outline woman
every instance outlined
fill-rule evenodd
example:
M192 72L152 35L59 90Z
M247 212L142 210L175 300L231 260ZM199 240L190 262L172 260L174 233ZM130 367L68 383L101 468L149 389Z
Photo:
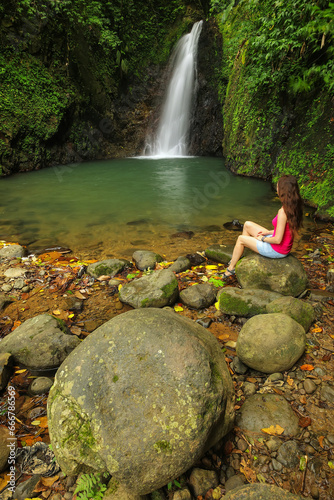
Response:
M269 230L255 223L248 221L245 222L242 235L239 236L233 251L232 258L226 271L223 273L222 278L226 278L235 274L235 268L236 264L243 254L245 247L249 248L263 256L271 258L283 258L287 256L291 250L295 236L302 225L303 209L303 204L300 196L298 184L296 178L291 175L284 175L278 180L277 187L277 192L282 205L273 221L274 230Z

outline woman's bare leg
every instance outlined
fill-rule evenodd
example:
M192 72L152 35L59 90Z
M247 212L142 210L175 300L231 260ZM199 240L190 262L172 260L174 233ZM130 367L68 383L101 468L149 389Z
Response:
M242 235L255 237L260 233L269 233L269 230L258 224L251 221L247 221L244 223Z
M255 237L247 235L240 235L238 238L233 251L232 257L230 263L228 267L229 270L234 270L236 264L241 257L244 251L245 247L249 248L254 251L254 252L259 253L257 249L257 241ZM257 226L260 227L262 226Z

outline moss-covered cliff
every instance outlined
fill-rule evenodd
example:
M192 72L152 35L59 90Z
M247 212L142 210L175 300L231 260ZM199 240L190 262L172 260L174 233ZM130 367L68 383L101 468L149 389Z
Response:
M225 2L225 9L217 15L223 38L223 59L221 92L224 118L224 135L223 144L228 166L236 173L276 180L281 174L289 173L298 176L303 198L318 208L318 212L334 216L334 63L333 58L334 10L333 5L326 1L310 2L305 0L278 2L273 3L265 0L258 2L242 1L237 4Z

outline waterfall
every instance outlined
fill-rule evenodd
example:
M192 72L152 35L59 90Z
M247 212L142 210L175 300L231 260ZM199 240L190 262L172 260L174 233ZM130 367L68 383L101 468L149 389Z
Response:
M145 150L146 155L164 157L187 156L187 146L190 120L194 94L196 86L196 67L198 42L202 27L203 21L195 23L190 33L182 37L177 44L171 56L171 76L156 136L152 141L148 141Z

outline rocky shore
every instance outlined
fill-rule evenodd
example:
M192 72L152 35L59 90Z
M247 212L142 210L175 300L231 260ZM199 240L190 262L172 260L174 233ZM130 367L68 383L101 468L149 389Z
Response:
M279 499L317 498L328 500L334 497L334 432L333 323L334 315L333 270L334 238L332 228L328 228L305 244L301 252L277 263L250 253L237 266L236 279L222 280L220 275L230 258L231 248L222 245L199 250L168 263L153 251L136 251L130 260L83 261L63 249L25 257L25 249L16 244L0 247L0 374L1 400L0 487L2 499L49 498L55 500L78 498L99 498L98 491L107 499L150 497L154 500L221 499ZM15 470L10 468L9 400L15 393ZM100 473L93 485L86 479L94 473ZM110 427L108 432L101 430L101 422ZM117 429L115 441L110 441L113 429ZM15 475L15 487L9 487Z

